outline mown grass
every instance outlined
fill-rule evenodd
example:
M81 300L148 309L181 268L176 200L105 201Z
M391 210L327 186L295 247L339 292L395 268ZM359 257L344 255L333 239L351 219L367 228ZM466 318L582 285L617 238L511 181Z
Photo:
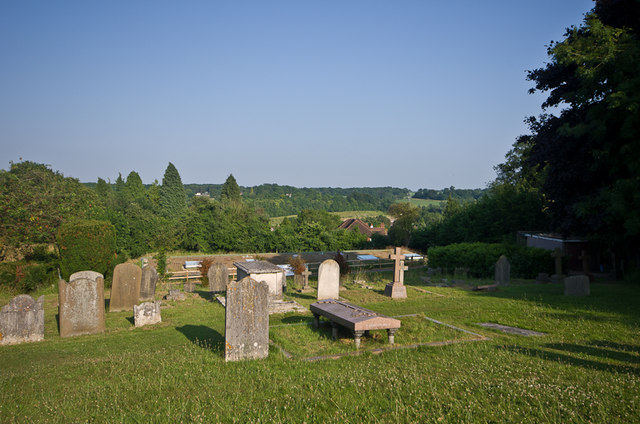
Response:
M464 337L468 335L421 320L423 315L487 336L491 340L393 350L376 355L370 353L308 363L301 358L319 351L353 352L353 340L345 333L335 342L328 337L328 325L316 332L309 325L311 314L290 314L271 316L270 337L295 355L291 360L273 346L266 360L229 363L223 361L224 309L199 291L183 302L169 302L162 310L163 324L135 329L129 312L108 313L106 334L59 339L56 322L56 296L52 289L46 295L45 342L0 347L0 422L445 422L573 422L632 423L640 420L640 285L594 284L589 298L565 298L561 286L517 282L495 293L474 292L460 288L426 286L419 270L407 273L408 300L391 300L380 294L389 274L367 274L370 291L346 281L342 296L352 302L389 315L419 314L401 319L404 327L395 335L399 345L446 337ZM538 337L515 336L475 325L480 322L494 322L548 333ZM374 334L371 339L363 339L363 349L386 345L386 333ZM305 306L313 302L313 294L294 293L290 296ZM0 294L0 306L10 299Z

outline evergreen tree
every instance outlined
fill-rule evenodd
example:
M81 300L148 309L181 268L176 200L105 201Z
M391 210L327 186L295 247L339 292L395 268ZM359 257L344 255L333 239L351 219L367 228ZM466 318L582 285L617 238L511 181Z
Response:
M178 171L170 161L164 174L159 194L159 200L160 210L163 215L169 218L177 218L187 209L187 199L185 190Z
M133 202L142 202L146 194L146 190L140 177L138 173L134 171L131 171L127 178L125 185L125 190L127 194L128 199Z
M240 201L240 189L235 179L232 174L230 174L223 185L221 191L221 199L224 201Z

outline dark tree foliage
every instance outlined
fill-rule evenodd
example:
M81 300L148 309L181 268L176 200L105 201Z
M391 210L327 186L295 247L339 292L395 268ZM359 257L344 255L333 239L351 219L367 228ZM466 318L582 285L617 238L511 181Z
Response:
M552 216L555 229L565 234L587 235L594 241L615 251L618 257L637 258L640 235L640 95L640 42L639 38L640 2L629 0L597 1L594 11L586 16L581 26L568 28L563 41L550 45L548 51L550 61L546 66L529 72L529 79L536 84L533 90L549 93L542 108L561 108L557 115L547 114L530 120L531 135L527 142L527 148L519 153L527 175L541 174L541 188Z
M461 200L470 201L479 199L484 193L486 189L456 189L454 186L440 190L422 188L418 190L412 197L415 198L437 200L446 200L450 197L457 200Z
M164 176L159 191L159 204L162 215L170 219L176 219L187 209L187 202L186 193L179 173L175 166L170 161L164 173Z

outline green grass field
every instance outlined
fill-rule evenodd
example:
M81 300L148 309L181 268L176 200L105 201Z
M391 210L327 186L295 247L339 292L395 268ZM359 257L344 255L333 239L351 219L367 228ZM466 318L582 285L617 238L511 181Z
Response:
M344 211L340 212L330 212L331 214L339 216L341 219L352 218L357 218L361 219L369 217L376 217L380 215L386 215L386 213L381 211ZM294 218L298 215L291 215L289 216L284 216L268 218L271 226L278 225L286 218Z
M185 302L164 302L161 324L134 329L131 312L107 313L105 334L60 339L56 325L57 296L51 287L46 295L45 342L0 347L0 422L242 422L363 422L477 422L640 423L640 285L592 283L590 298L565 298L562 286L516 282L494 293L475 292L461 288L426 286L422 270L410 270L406 277L408 300L392 300L381 295L389 273L370 273L367 280L374 290L363 289L347 280L341 296L355 304L392 316L401 316L402 327L395 336L399 349L373 354L370 350L387 346L384 332L363 339L360 355L308 362L309 356L351 353L355 350L351 336L343 331L334 342L327 324L314 331L311 314L294 313L270 316L270 337L274 343L266 360L224 363L224 308L216 302L210 302L205 291L189 294ZM481 322L493 322L547 333L536 337L515 336L476 325ZM314 301L314 293L293 293L287 296L306 306ZM479 342L473 335L429 321L427 317L487 337ZM455 342L447 345L406 346L445 341ZM11 296L0 293L0 306L8 302ZM288 360L281 348L293 355Z
M397 201L396 203L409 203L414 206L423 207L434 206L438 206L442 204L446 203L446 201L427 199L408 198L410 199L402 199Z

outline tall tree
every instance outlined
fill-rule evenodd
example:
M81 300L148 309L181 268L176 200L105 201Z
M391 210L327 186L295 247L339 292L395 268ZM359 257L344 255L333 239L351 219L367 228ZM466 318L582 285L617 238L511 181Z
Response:
M221 199L224 201L240 201L240 188L232 174L230 174L223 185L221 191Z
M640 236L640 138L640 3L636 0L597 1L594 11L586 15L582 24L568 29L563 40L549 46L548 53L550 60L546 66L529 72L528 78L536 84L532 91L549 93L542 109L553 109L556 114L545 114L529 121L532 133L523 152L524 175L540 174L542 191L546 197L556 229L566 234L573 233L587 234L621 254L637 258Z
M175 166L170 161L164 173L162 184L159 191L159 203L161 212L165 217L172 218L177 218L187 209L187 199L185 190L179 173Z

